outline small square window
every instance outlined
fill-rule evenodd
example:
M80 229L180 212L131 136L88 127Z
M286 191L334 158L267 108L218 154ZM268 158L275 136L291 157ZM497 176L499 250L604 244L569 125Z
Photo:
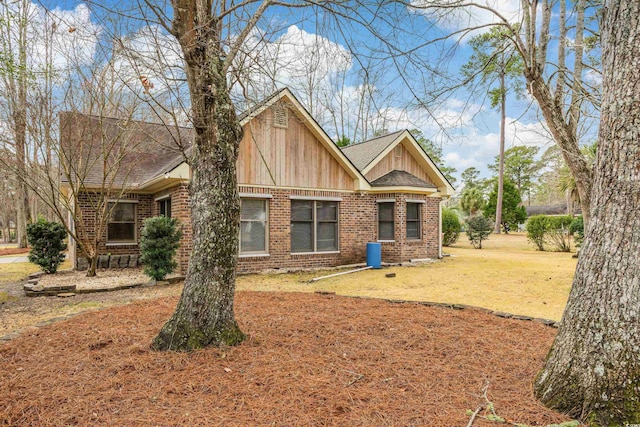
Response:
M129 243L136 242L136 204L128 202L119 202L115 203L108 203L108 210L110 214L109 220L107 226L107 242L124 243Z

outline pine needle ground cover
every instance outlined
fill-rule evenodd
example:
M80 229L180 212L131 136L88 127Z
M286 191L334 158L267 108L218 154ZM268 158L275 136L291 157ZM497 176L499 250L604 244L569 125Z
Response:
M210 349L189 353L157 353L149 350L151 340L174 309L178 298L169 297L88 313L32 331L0 346L0 424L16 426L57 426L80 425L107 426L251 426L255 425L302 426L466 426L470 418L467 411L491 404L496 414L509 422L543 426L569 420L541 406L532 396L531 381L541 367L556 330L535 322L499 318L477 310L459 310L315 294L238 292L235 307L240 326L249 338L241 345L223 350ZM496 425L477 417L474 427ZM479 415L490 415L482 408Z
M311 292L316 291L331 291L343 295L375 297L380 298L464 304L517 314L556 320L560 320L568 297L577 261L569 253L539 252L528 242L524 234L492 235L483 244L483 250L473 249L463 235L453 247L444 248L444 252L451 255L438 262L412 267L395 267L378 270L369 270L309 283L310 279L335 272L319 272L296 274L258 275L241 276L238 280L238 288L247 290ZM384 277L388 273L395 273L396 277L390 278Z

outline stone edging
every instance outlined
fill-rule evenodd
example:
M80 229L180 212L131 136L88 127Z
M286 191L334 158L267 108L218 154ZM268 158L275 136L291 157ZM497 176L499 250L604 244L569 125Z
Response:
M97 311L113 307L100 307L93 309L79 312L44 320L34 325L27 326L0 337L0 344L11 340L18 337L25 332L35 331L42 327L50 325L50 324L66 320L78 315L86 313L90 311ZM130 288L143 286L149 283L149 282L143 284L123 287L94 290L84 290L76 291L76 293L84 293L103 292L115 290L120 290ZM164 281L155 282L155 286L172 284L184 280L184 276L174 276L176 277L171 277ZM38 272L33 274L38 276Z
M41 272L37 272L29 275L27 281L24 285L23 288L27 297L49 296L70 297L76 294L83 294L115 291L140 287L154 282L144 282L132 283L113 287L101 288L77 289L76 284L66 285L50 285L45 287L38 284L39 278L45 273ZM157 285L168 284L172 284L184 280L184 276L179 275L166 278L164 281L155 282Z
M394 304L407 304L420 305L430 307L438 307L457 310L469 309L484 312L498 317L524 321L531 321L536 322L557 329L560 323L553 320L514 314L492 310L481 307L459 304L443 303L423 301L415 301L391 299L367 297L363 296L354 296L338 295L342 297L358 299L379 300ZM60 321L66 320L77 315L85 313L85 312L74 313L64 316L49 319L32 326L29 326L0 337L0 343L12 340L25 332L37 330L41 327ZM318 291L314 291L315 294L326 296L335 296L336 292ZM90 311L100 310L111 307L105 307L96 309ZM177 282L177 280L172 281L174 282L166 281L166 284ZM165 284L161 281L156 284Z

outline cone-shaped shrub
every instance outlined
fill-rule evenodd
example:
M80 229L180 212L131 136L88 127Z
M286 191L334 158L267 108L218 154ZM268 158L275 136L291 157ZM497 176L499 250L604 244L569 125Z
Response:
M144 273L153 279L158 280L162 280L169 274L174 271L177 265L174 259L178 247L181 236L181 232L178 228L178 219L161 216L145 219L142 231L140 246L141 252L141 261L144 267Z

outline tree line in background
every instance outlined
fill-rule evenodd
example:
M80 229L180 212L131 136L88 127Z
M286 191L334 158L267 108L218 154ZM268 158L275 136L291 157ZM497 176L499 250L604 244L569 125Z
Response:
M540 206L573 216L577 211L580 201L575 182L556 145L552 145L538 158L539 148L535 146L515 146L505 150L503 158L503 190L501 224L515 230L524 223L527 216L525 207ZM496 216L498 204L500 165L500 156L496 156L494 162L487 167L494 175L488 178L480 178L480 171L473 166L461 172L461 192L447 204L455 208L466 217L472 217L481 214L493 220ZM592 166L597 152L597 142L583 147L582 152L586 162Z

